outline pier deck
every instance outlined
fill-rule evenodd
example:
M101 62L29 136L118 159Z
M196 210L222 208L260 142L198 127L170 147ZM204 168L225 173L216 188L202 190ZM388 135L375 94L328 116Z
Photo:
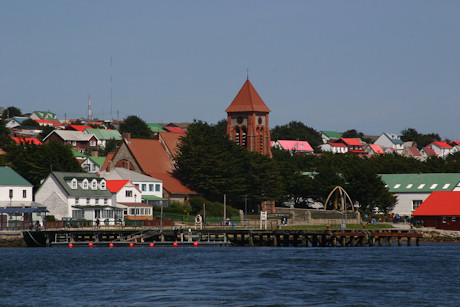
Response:
M89 230L75 229L67 230L24 231L23 235L28 247L38 246L45 247L67 246L70 242L74 246L86 246L90 243L94 246L120 246L129 246L131 242L133 246L150 246L150 242L157 246L172 246L175 241L182 246L189 246L196 242L201 246L227 246L231 245L242 246L315 247L347 247L370 246L391 246L395 241L399 247L405 242L409 246L414 242L418 246L422 234L412 230L291 230L218 229L194 230L190 234L186 231L181 235L172 231L161 231L154 229L93 229Z

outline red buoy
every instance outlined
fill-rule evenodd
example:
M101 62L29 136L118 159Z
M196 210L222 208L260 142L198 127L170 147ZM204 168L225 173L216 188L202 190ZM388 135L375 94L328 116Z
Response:
M114 246L113 243L110 243L109 246L111 248Z
M194 247L197 247L198 246L198 242L196 240L193 244Z
M72 248L73 246L72 242L71 244L70 242L68 245L69 248Z
M177 241L176 243L175 241L173 244L173 247L177 247L178 245Z
M150 247L154 247L154 243L150 243L149 245Z
M133 243L129 243L129 247L133 247L135 245Z
M93 247L93 243L91 242L89 242L88 245L91 249Z

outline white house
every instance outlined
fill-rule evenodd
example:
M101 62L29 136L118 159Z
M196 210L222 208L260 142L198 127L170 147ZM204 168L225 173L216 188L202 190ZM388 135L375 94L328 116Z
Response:
M427 147L428 148L431 148L438 157L444 158L448 155L454 153L455 151L454 147L453 147L446 142L445 142L435 141L437 142L433 142L426 146L425 151Z
M415 209L434 191L460 191L460 173L427 173L425 174L384 174L380 175L383 181L391 193L393 193L397 198L397 202L392 212L401 216L410 216Z
M161 180L145 175L120 167L113 168L109 168L105 171L100 172L100 176L105 178L108 180L129 180L137 186L141 192L141 199L137 200L141 202L153 205L157 205L166 204L165 200L162 194L163 188L163 184Z
M379 137L374 143L375 144L379 145L383 149L385 150L389 148L393 148L397 153L401 153L403 151L404 147L404 143L400 138L400 137L395 134L387 133L382 133Z
M114 196L107 188L105 179L99 177L95 174L70 172L51 172L36 193L35 196L36 201L44 204L49 211L56 219L71 218L78 220L88 220L93 221L99 219L107 224L114 224L123 218L123 211L124 207L117 204Z

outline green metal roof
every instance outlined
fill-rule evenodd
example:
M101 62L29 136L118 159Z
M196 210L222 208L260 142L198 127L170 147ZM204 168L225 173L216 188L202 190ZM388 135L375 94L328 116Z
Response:
M152 195L142 195L142 199L151 200L168 200L166 199Z
M11 168L7 166L3 166L1 167L0 168L0 186L32 186L32 184L25 179L15 171Z
M52 172L51 175L53 175L61 186L66 192L69 196L82 197L111 197L112 193L108 189L104 190L99 189L93 190L91 188L91 181L95 178L98 182L98 186L100 181L105 179L97 176L96 174L88 173L80 172L82 173L74 172ZM72 189L69 184L73 178L77 179L77 189ZM85 190L81 186L82 181L86 178L89 182L89 188Z
M84 154L77 151L73 148L71 148L71 149L73 156L77 158L78 157L86 157L88 156Z
M119 131L118 130L110 129L86 129L86 132L89 134L93 134L100 140L108 140L113 139L118 140L122 140L122 137Z
M147 124L151 131L156 132L165 132L165 131L161 125L159 124L149 123Z
M425 174L382 174L380 175L383 181L387 186L390 192L397 193L429 193L435 191L451 191L460 184L460 173L427 173Z
M323 134L330 138L340 138L342 137L342 133L341 133L334 131L321 131Z
M102 167L106 159L106 157L97 157L89 156L88 158L91 160L100 167Z

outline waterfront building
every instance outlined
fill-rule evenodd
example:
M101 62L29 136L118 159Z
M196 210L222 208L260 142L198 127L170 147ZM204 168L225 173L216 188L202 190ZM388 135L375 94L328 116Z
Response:
M460 191L460 173L429 173L423 174L420 173L416 174L381 174L380 176L390 192L394 194L397 198L397 202L391 213L402 215L403 216L409 216L429 197L432 192L439 191Z
M71 218L77 220L89 220L93 221L99 219L109 224L115 224L118 220L123 218L123 211L124 207L116 203L115 197L107 188L106 180L97 176L96 174L71 172L51 172L37 191L35 195L36 201L43 204L50 213L58 220Z
M460 231L460 191L437 191L430 194L430 195L412 214L413 220L422 222L424 227L432 227L440 229Z
M262 154L271 156L271 142L269 124L269 115L270 111L249 80L248 78L230 105L226 110L227 114L227 134L232 141L239 146L246 147L248 150L258 152Z

